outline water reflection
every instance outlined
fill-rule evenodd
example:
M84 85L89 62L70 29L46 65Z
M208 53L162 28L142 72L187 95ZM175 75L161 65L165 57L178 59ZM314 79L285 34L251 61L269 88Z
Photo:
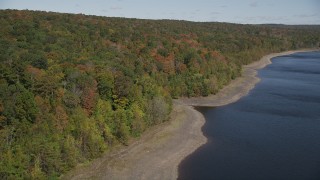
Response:
M320 179L320 81L320 52L313 52L311 53L299 53L288 56L278 57L273 60L273 64L259 71L259 75L262 80L249 94L241 99L237 102L226 106L213 108L196 108L206 116L206 123L203 129L204 134L208 137L209 142L200 148L181 163L179 169L179 179L301 179Z

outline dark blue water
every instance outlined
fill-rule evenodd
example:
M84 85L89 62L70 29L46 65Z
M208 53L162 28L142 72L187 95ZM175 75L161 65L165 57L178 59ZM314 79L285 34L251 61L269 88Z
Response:
M213 179L217 180L234 179L252 179L257 180L264 179L268 180L273 179L300 179L320 179L320 52L311 52L307 53L297 53L289 56L285 56L274 58L272 64L259 71L259 76L261 80L249 94L236 102L222 107L210 108L198 108L199 111L203 113L206 119L206 123L202 129L205 135L208 139L208 143L199 148L198 150L186 158L179 166L179 179Z

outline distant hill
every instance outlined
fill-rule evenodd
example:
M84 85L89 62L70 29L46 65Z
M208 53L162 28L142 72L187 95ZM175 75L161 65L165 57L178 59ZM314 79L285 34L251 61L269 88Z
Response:
M313 29L318 30L320 27L320 25L292 25L276 24L261 24L257 26L261 26L275 28L279 28L294 29Z
M244 25L224 23L206 23L166 20L147 20L115 18L46 12L10 10L0 10L0 17L0 162L0 179L39 179L56 178L78 164L97 157L117 144L127 144L130 137L137 137L149 127L167 120L172 106L172 98L199 96L205 96L216 93L233 79L241 75L241 67L269 53L301 48L320 47L320 26L250 25Z

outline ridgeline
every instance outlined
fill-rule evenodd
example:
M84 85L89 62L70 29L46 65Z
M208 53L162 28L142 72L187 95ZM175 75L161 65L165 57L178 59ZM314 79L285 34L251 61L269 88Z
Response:
M127 145L130 138L140 136L147 128L168 120L172 105L172 98L204 96L216 93L232 80L241 75L241 67L252 62L269 53L304 48L317 48L320 44L320 26L253 25L246 25L223 23L207 23L167 20L147 20L104 17L34 11L0 10L0 167L0 179L38 179L57 178L78 164L97 158L116 145L121 144Z

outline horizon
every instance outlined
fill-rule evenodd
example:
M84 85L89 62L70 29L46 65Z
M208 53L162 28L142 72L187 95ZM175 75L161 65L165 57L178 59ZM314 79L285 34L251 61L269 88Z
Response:
M204 0L196 2L184 2L180 0L173 1L165 0L160 2L141 0L135 2L131 2L127 0L111 0L107 2L100 0L96 0L92 2L87 2L84 0L77 1L73 0L65 2L60 0L56 2L33 0L27 2L16 0L4 0L0 2L0 9L5 10L9 9L14 10L21 10L40 11L62 13L91 15L105 17L111 17L156 20L178 20L194 22L215 22L241 24L252 24L261 25L265 24L286 25L320 25L320 14L318 11L320 7L320 2L315 0L307 0L303 1L293 0L282 0L278 1L272 0L267 2L260 0L245 0L240 3L234 0L230 0L226 2L219 0L209 1L211 0Z
M222 23L240 25L262 25L287 26L320 26L320 24L292 24L274 23L264 23L258 24L242 23L215 21L196 21L180 19L148 19L144 18L126 17L109 16L97 15L91 14L77 13L63 12L49 11L41 10L19 9L0 9L1 12L1 10L6 11L6 10L19 11L29 11L38 12L51 13L64 14L77 15L92 16L106 18L111 18L130 19L142 20L161 21L181 21L195 23Z

